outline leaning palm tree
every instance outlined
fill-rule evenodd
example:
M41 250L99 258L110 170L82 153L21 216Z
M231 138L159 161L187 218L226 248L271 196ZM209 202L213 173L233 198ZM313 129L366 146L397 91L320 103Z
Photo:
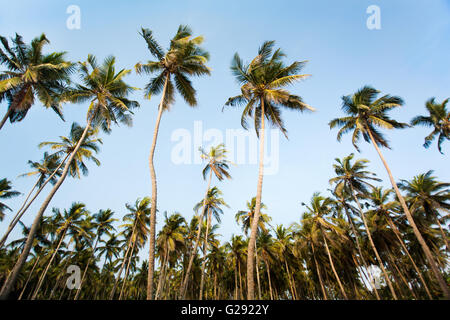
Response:
M127 95L135 89L124 82L123 79L131 70L122 70L117 73L115 71L115 57L107 57L101 66L98 65L94 56L89 55L86 62L79 63L83 84L79 84L74 88L63 93L63 99L66 101L81 103L90 100L87 116L87 123L80 136L76 145L66 163L61 176L45 200L38 212L34 221L26 244L20 257L17 262L8 279L4 284L0 294L0 299L6 299L16 281L29 253L35 232L37 230L40 216L42 216L53 197L64 181L73 165L73 161L78 157L83 156L82 152L79 153L81 146L90 132L100 127L106 132L110 132L112 123L116 123L121 122L127 125L131 125L130 109L134 108L139 106L138 102L127 99Z
M0 131L9 117L11 123L18 122L24 119L28 111L34 105L36 97L47 108L52 108L63 119L59 96L63 92L70 81L70 75L74 68L72 63L65 60L65 52L55 52L48 54L42 54L43 47L50 42L44 34L32 40L30 45L25 44L21 36L17 34L12 40L12 46L9 45L8 40L4 37L0 36L0 40L3 46L0 50L0 65L5 65L7 70L0 73L0 102L5 98L8 102L8 109L4 117L0 122Z
M11 190L12 188L11 181L9 181L5 178L1 180L0 181L0 199L8 199L19 195L22 193L15 191ZM7 210L11 210L7 205L1 202L0 203L0 220L1 222L4 218L6 209Z
M237 53L234 57L231 68L233 74L241 86L241 95L229 98L225 105L232 106L245 105L240 124L247 130L247 119L253 117L256 133L260 140L259 153L259 171L256 197L255 218L252 225L248 251L247 267L248 299L254 299L254 251L256 240L256 232L260 214L264 163L264 141L265 119L283 132L286 137L287 132L281 117L281 108L289 109L298 111L313 110L310 106L303 102L301 97L293 94L283 88L309 76L297 74L306 62L295 62L287 66L281 59L286 55L279 49L273 52L274 41L266 41L260 48L256 57L246 66Z
M186 26L180 25L175 36L171 40L168 51L163 50L154 38L152 30L141 28L141 35L147 44L149 51L157 60L155 61L149 61L145 64L140 63L136 64L135 68L137 73L156 74L145 87L145 96L148 100L152 95L156 95L162 93L159 105L149 158L149 165L152 183L152 193L150 235L149 264L148 270L147 299L153 299L153 285L155 250L155 234L157 203L157 186L156 175L154 165L154 155L156 146L160 123L163 112L169 110L175 99L175 91L178 91L189 106L193 107L197 105L196 92L189 77L192 76L201 76L210 74L210 70L205 64L209 58L209 54L199 46L203 41L203 37L192 38L192 32L190 28Z
M383 135L376 127L380 127L386 129L401 129L409 126L404 123L398 122L387 115L387 111L400 107L404 104L400 97L385 95L377 99L380 92L369 86L365 86L353 95L342 97L343 102L342 109L347 115L346 117L333 119L329 124L331 129L337 126L341 128L338 133L337 138L339 142L344 134L353 131L352 142L355 148L359 151L357 144L362 134L366 142L372 142L388 174L390 181L399 200L402 208L410 225L424 252L430 266L446 299L450 299L450 291L442 275L439 270L430 250L418 228L398 187L388 165L381 152L380 147L390 148L388 142Z
M225 178L232 179L228 172L229 168L229 162L226 158L227 151L222 143L217 146L212 146L207 154L203 148L198 149L201 153L201 158L208 161L202 173L205 181L209 175L207 188L202 203L197 204L194 208L195 211L202 209L199 216L200 223L198 228L196 241L191 253L186 273L181 287L180 296L184 299L186 291L188 279L189 279L193 261L199 245L201 230L201 223L205 214L211 210L211 206L207 206L208 195L212 192L217 194L217 191L213 191L210 187L213 176L213 172L217 180L221 181Z
M430 116L418 116L414 117L411 121L411 125L419 125L433 128L433 132L425 138L424 148L428 148L437 135L438 137L438 144L437 144L439 152L442 153L441 147L442 143L446 140L450 140L450 111L447 111L446 107L449 99L444 100L441 104L435 102L435 98L432 98L426 102L426 108Z

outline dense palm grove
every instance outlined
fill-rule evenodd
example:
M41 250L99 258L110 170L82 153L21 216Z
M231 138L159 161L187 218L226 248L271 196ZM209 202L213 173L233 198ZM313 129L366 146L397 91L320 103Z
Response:
M181 25L165 51L157 42L151 30L142 29L140 34L154 61L135 64L135 73L151 77L144 89L144 99L160 95L149 160L152 189L151 196L125 203L126 216L108 209L92 212L81 202L75 202L68 208L49 208L52 199L67 177L79 179L101 163L96 157L102 143L101 132L109 133L116 123L132 124L133 109L140 107L138 102L126 98L136 89L123 80L132 70L115 71L115 57L108 57L101 63L91 54L85 62L73 63L65 60L64 52L42 53L49 40L43 35L26 44L19 34L9 40L1 36L0 62L4 69L0 74L0 101L8 107L0 123L0 130L8 122L16 124L26 117L28 110L39 102L63 118L63 105L69 103L87 103L85 124L73 123L69 133L39 145L44 151L42 160L29 162L30 172L23 174L34 179L32 190L17 192L8 178L0 180L0 222L9 224L0 241L0 298L7 299L321 299L450 299L449 246L448 222L450 206L450 184L439 180L432 171L420 173L408 180L396 181L380 148L391 148L381 129L405 129L422 124L433 130L424 140L427 149L437 137L437 149L442 153L443 143L450 138L450 114L447 110L448 99L440 103L433 98L426 102L426 114L417 116L408 124L391 119L387 113L405 104L400 97L383 94L368 85L342 98L343 117L331 120L330 129L338 128L338 142L348 133L357 152L361 138L375 148L388 174L392 190L370 168L370 161L351 154L332 163L335 173L330 179L329 189L313 193L309 202L293 214L293 224L286 226L275 224L276 216L262 201L264 170L264 130L267 125L275 126L288 137L280 110L315 111L302 98L285 89L290 85L309 76L300 73L305 62L285 63L286 56L272 41L264 42L248 65L236 53L230 68L240 87L240 94L229 98L224 108L243 107L240 123L247 129L251 120L260 142L259 171L256 194L249 192L249 200L234 216L243 233L220 243L218 229L228 200L219 187L233 176L225 145L211 146L209 150L199 149L205 165L201 174L205 181L204 197L191 201L195 214L190 221L177 212L169 213L157 206L157 181L154 162L161 117L173 104L177 93L190 106L196 106L197 100L191 78L210 75L207 65L209 53L201 47L203 37L193 37L189 27ZM43 191L47 192L31 225L25 225L21 220ZM71 274L66 271L74 265L81 269L79 287L71 288ZM8 199L23 195L21 208L8 208ZM156 214L163 216L164 221L156 233ZM142 250L149 243L148 259L142 260ZM10 239L11 232L21 230L22 237ZM82 78L80 83L74 82L74 74Z

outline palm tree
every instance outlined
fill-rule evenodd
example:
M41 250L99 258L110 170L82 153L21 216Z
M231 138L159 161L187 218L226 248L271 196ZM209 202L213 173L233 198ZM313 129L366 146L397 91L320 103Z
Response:
M389 167L381 152L380 147L390 148L388 143L382 133L378 131L376 127L388 129L400 129L408 127L408 125L392 119L387 115L387 112L403 105L403 101L400 97L385 95L377 99L380 92L371 87L366 86L351 96L345 96L342 98L343 102L342 109L348 116L341 118L336 118L329 123L331 129L337 126L341 128L338 133L337 138L339 142L344 134L353 130L352 141L355 148L359 151L357 144L362 134L366 142L372 142L388 174L391 183L408 221L423 250L444 295L446 299L450 299L450 291L442 275L439 270L430 250L418 228L396 183Z
M4 37L0 35L0 40L3 46L0 50L0 65L5 65L7 70L0 73L0 102L5 98L8 102L8 109L4 117L0 122L0 131L9 117L11 123L18 122L24 119L29 109L34 105L36 97L47 108L51 108L63 119L59 96L63 92L70 81L70 75L74 68L72 63L65 60L65 52L55 52L48 54L42 54L43 47L50 42L44 34L32 40L29 45L25 44L21 36L17 34L12 40L12 46L9 45L8 40Z
M5 178L1 180L0 181L0 199L9 199L13 197L19 196L21 193L16 191L11 190L12 188L12 183ZM7 205L1 202L0 203L0 220L1 222L4 218L6 209L7 210L11 210Z
M201 76L210 74L210 70L205 64L209 58L209 54L199 46L203 41L203 37L192 38L192 32L190 28L186 26L180 25L175 36L171 40L168 51L163 50L154 38L152 30L141 28L141 35L144 39L152 56L156 58L156 61L150 61L145 64L140 63L136 64L135 69L138 74L144 73L149 74L158 73L145 87L145 96L148 100L152 95L156 95L162 92L161 100L158 106L158 112L150 151L149 164L152 183L152 193L150 235L149 269L147 289L147 299L153 299L153 285L154 269L155 247L155 233L157 202L157 186L156 175L153 161L162 113L170 108L175 100L175 91L178 91L189 106L193 107L197 105L196 92L189 77L192 76Z
M92 258L94 258L98 243L101 238L103 234L108 233L106 234L111 234L115 229L112 225L113 222L118 220L113 218L114 212L109 209L105 210L101 210L93 216L95 220L92 227L96 228L96 238L91 257L89 258L82 276L79 287L77 288L77 292L73 300L77 300L79 295L89 266Z
M440 212L445 211L448 213L450 209L450 183L444 183L437 181L436 177L432 176L433 172L432 169L424 174L421 174L414 177L411 182L402 179L398 187L407 193L407 200L410 205L410 210L414 211L418 209L423 209L425 213L429 218L429 220L438 225L444 242L448 251L450 252L450 248L448 240L448 233L445 232L440 222Z
M25 246L23 251L8 279L4 284L0 293L0 299L6 299L11 291L12 286L15 282L25 262L31 247L32 240L35 234L40 217L44 212L55 194L64 181L71 168L76 157L83 155L79 151L81 146L90 132L95 128L101 127L104 131L109 132L112 122L116 123L121 122L131 126L131 117L128 112L139 105L136 101L131 101L126 98L128 94L135 89L129 86L121 79L131 71L123 69L117 73L115 71L115 57L107 57L102 65L98 66L94 56L89 55L87 61L79 64L83 82L83 85L78 84L74 89L64 92L63 96L65 101L76 102L83 102L90 99L90 103L87 114L87 123L76 145L66 163L61 176L47 197L36 215L33 225L30 231L29 240Z
M443 141L450 139L450 112L446 108L449 99L444 100L441 104L435 102L435 98L432 98L426 102L426 108L430 116L418 116L414 117L411 121L411 125L415 126L419 125L433 128L432 133L425 138L424 148L428 148L436 136L438 136L438 142L437 146L440 153L443 154L441 148Z
M245 260L246 251L245 248L245 242L240 235L236 236L237 235L232 235L230 242L226 243L225 247L229 250L234 268L234 280L235 290L234 299L237 300L238 298L238 291L240 294L239 296L242 301L243 298L241 281L240 281L238 286L238 276L240 280L241 279L241 271L240 266Z
M247 119L253 116L257 135L260 139L259 154L259 171L256 198L255 217L251 230L248 252L247 267L248 299L254 299L254 279L253 275L254 265L254 249L256 241L256 232L260 214L264 163L264 141L265 119L278 128L287 136L287 132L282 121L280 107L298 111L314 110L302 101L301 97L292 94L284 88L308 76L297 74L302 68L305 62L295 62L286 66L282 60L285 55L280 48L273 52L274 41L266 41L260 48L257 56L246 66L236 52L231 67L232 72L241 86L241 95L229 98L226 104L232 106L245 105L240 124L247 130Z
M208 162L202 172L204 180L206 180L209 173L208 184L202 204L198 204L193 208L197 212L201 207L199 222L200 220L196 241L191 253L186 273L181 287L180 296L184 299L186 291L188 279L189 279L193 261L195 254L197 251L199 244L201 229L200 227L203 220L204 215L209 212L207 206L208 195L211 191L210 187L213 175L213 173L218 180L221 181L225 178L232 179L228 172L229 168L229 162L226 158L227 151L222 143L217 146L212 146L207 154L203 148L198 148L201 154L201 158ZM213 194L218 192L214 191Z

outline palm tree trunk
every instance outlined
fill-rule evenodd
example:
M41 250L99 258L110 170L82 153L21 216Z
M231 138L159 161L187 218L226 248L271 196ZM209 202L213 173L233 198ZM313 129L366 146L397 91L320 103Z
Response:
M404 211L408 221L412 228L414 233L420 244L430 265L435 277L437 280L446 300L450 300L450 291L442 275L439 270L430 250L417 227L404 199L400 192L389 167L373 137L372 133L369 128L367 131L374 146L388 174L391 183L397 196Z
M28 236L23 250L19 258L11 272L8 278L5 282L0 293L0 300L6 300L15 284L20 273L25 263L32 246L34 239L36 233L38 229L40 220L42 216L49 204L55 194L64 181L67 176L69 172L70 166L81 145L86 137L91 125L91 118L89 118L85 129L80 139L75 148L71 154L64 168L61 176L56 183L50 193L47 197L36 215L31 228Z
M157 289L155 295L155 300L158 300L159 294L159 293L161 290L162 283L165 276L167 260L168 260L168 241L166 241L166 249L165 251L163 260L161 261L160 274L159 276Z
M269 265L266 259L264 259L264 262L266 266L266 268L268 279L269 288L270 296L271 300L273 300L273 294L271 282L270 271Z
M205 274L206 262L206 256L208 244L208 239L209 229L211 222L211 218L212 214L211 210L208 210L208 216L207 221L206 232L204 240L203 255L203 259L201 271L201 280L200 287L199 300L203 300L203 291Z
M47 273L49 268L53 261L65 237L65 236L68 229L67 227L62 234L57 246L57 247L52 255L50 260L47 265L38 282L38 284L32 297L31 296L31 300L35 300L38 293L42 285L44 279Z
M343 206L351 227L353 233L355 237L355 241L358 249L359 257L361 260L365 269L368 270L368 266L364 257L362 253L361 247L359 242L358 233L355 226L352 218L348 211L347 206L346 208L345 200L341 197L341 202ZM371 275L371 273L369 273L369 282L371 286L374 291L377 300L380 300L379 294L377 289L374 283L374 281ZM362 273L361 268L360 271Z
M447 237L443 229L438 217L436 215L435 219L437 224L439 228L443 239L446 246L447 251L450 252L450 248Z
M386 271L383 265L383 261L381 259L373 241L370 230L369 228L365 217L360 203L356 196L355 191L352 184L350 182L350 186L352 194L354 200L357 204L361 218L364 224L368 237L369 241L374 252L376 256L380 269L381 269L387 284L394 299L394 300L398 300L392 284L391 280L390 280Z
M188 266L186 271L184 280L181 286L181 288L180 295L181 299L185 299L185 297L187 286L188 281L194 258L198 248L200 240L202 222L204 216L207 196L209 191L212 178L212 174L213 170L211 170L206 192L204 197L202 209L198 225L199 225L199 228L197 234L196 241L191 253L189 260Z
M292 298L294 300L296 300L296 297L291 280L291 277L288 265L287 260L288 259L284 258L285 266L287 275Z
M324 300L328 300L327 295L325 289L320 271L316 257L315 251L314 244L312 241L311 243L313 254L313 256L316 268L316 271L318 275L319 281L321 288Z
M32 276L34 270L38 263L40 259L40 256L38 256L35 263L34 264L32 268L25 284L22 290L20 296L19 294L18 300L21 300L27 286Z
M74 300L77 300L81 291L81 288L83 284L88 268L92 259L95 255L95 253L98 243L100 237L97 234L97 238L93 249L93 253L91 257L89 259L86 266L81 279L79 288L77 288L77 290Z
M403 249L411 262L423 286L430 300L432 300L433 299L428 287L423 277L421 272L413 259L410 254L409 251L401 238L400 233L398 229L394 223L389 215L385 213L385 215L391 228L396 236Z
M62 276L66 274L63 272L61 272L58 276L54 287L53 288L48 299L49 300L51 300L60 282L60 280L62 280L65 278ZM67 270L67 266L70 260L69 258L68 258L64 266L63 270Z
M8 110L5 115L2 119L0 123L0 131L4 125L9 117L13 110L13 108L8 108Z
M348 300L348 298L345 292L344 288L342 284L339 276L336 271L333 260L331 256L326 238L324 234L324 231L321 226L321 231L322 237L324 241L326 250L329 260L332 270L340 288L341 292L344 297L345 300Z
M239 282L239 294L240 300L243 300L244 299L242 285L242 281L241 268L241 264L242 263L238 262L238 266Z
M133 245L129 256L128 259L127 267L125 272L124 279L121 290L119 296L119 300L122 300L123 292L124 294L124 289L126 285L128 277L131 260L133 256L134 251L137 240L137 236L134 242L133 240Z
M148 279L147 286L147 300L153 300L153 285L154 273L155 251L155 234L156 222L157 200L157 183L155 170L154 165L154 155L156 146L160 123L162 115L164 108L163 104L167 90L168 83L170 74L167 73L163 91L160 104L159 103L158 113L154 130L152 143L150 151L149 160L149 165L152 184L151 210L150 221L150 234L149 245L150 243L149 254Z
M235 292L234 299L237 300L238 300L238 279L237 281L238 277L238 269L237 264L238 262L235 263L235 268L234 272L235 276Z
M261 202L262 194L262 189L264 170L264 149L265 127L265 119L264 100L265 99L261 98L261 113L259 138L260 142L259 147L259 169L257 189L254 218L252 222L251 231L248 247L247 270L247 282L248 300L254 300L255 295L254 292L254 262L255 264L254 257L257 231L260 215Z
M28 196L24 202L22 206L16 214L15 216L8 227L8 228L4 235L0 241L0 248L3 247L4 243L6 242L7 238L16 225L20 220L21 218L25 213L46 185L54 176L64 163L70 155L69 153L60 164L54 171L45 181L38 190L34 196L28 204L26 204L27 201L32 192L37 184L38 184L39 180L38 180Z
M255 266L257 278L258 292L258 296L260 301L262 299L261 292L260 274L259 273L259 260L258 258L257 245L255 240L255 258L256 264Z

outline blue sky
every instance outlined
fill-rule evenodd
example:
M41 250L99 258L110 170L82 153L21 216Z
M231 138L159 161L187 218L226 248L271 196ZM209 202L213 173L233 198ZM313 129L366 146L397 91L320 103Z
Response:
M201 176L202 165L175 165L171 160L171 152L175 144L170 139L173 132L181 127L193 131L194 121L202 121L204 129L214 128L222 131L240 128L240 109L220 112L227 98L239 93L239 88L228 68L235 51L246 60L253 58L262 41L273 40L286 52L288 61L309 60L303 72L313 75L309 79L293 86L291 91L302 96L306 102L318 110L311 114L283 113L290 139L280 138L280 171L264 179L263 200L274 223L288 225L301 217L301 202L307 202L315 191L325 191L333 174L332 165L335 157L343 157L354 151L348 136L340 144L336 140L336 131L329 131L328 121L340 115L341 96L351 94L364 85L371 85L383 92L403 97L406 103L403 109L391 113L394 118L407 123L414 116L424 112L424 102L434 96L440 101L450 96L450 41L450 2L442 0L388 1L373 0L317 1L155 1L6 1L0 13L0 33L10 38L16 31L28 41L44 32L51 42L47 50L68 52L68 59L82 62L90 52L101 60L109 54L116 56L118 67L132 68L136 62L151 59L145 43L138 34L141 26L152 29L156 38L165 48L179 24L189 24L195 33L205 37L204 47L211 53L210 67L213 71L211 77L195 80L199 104L196 109L191 109L178 97L171 111L163 116L155 160L159 186L159 223L163 212L179 212L190 220L193 206L203 197L206 185ZM132 96L142 104L140 110L136 110L133 128L115 127L109 136L102 135L104 143L98 157L103 164L98 168L90 164L90 175L79 180L68 179L55 196L46 213L50 214L51 207L68 208L74 200L84 202L91 212L107 208L113 209L119 219L126 213L125 204L151 194L148 156L159 97L144 101L141 90ZM32 178L16 178L28 170L27 161L41 159L44 152L36 147L42 141L55 141L59 135L67 135L73 121L84 124L86 105L65 105L64 112L67 122L62 122L51 110L46 111L38 102L22 122L12 125L7 123L0 133L0 178L6 177L13 181L15 189L26 194L34 183ZM448 161L449 146L444 144L445 157L439 154L434 144L428 151L422 147L423 139L430 131L424 127L387 133L393 149L383 151L396 179L409 179L432 168L441 181L450 181ZM233 217L256 192L257 165L232 166L232 180L217 184L230 208L225 210L219 231L225 240L240 230ZM370 167L389 186L386 173L372 145L362 143L359 156L371 160ZM81 30L66 29L67 7L73 4L81 8ZM368 30L366 8L377 4L381 9L381 30ZM41 195L22 221L29 225L39 205L49 190ZM131 85L143 88L148 78L133 74L126 78ZM23 201L23 197L6 202L16 210ZM11 214L0 225L0 233L4 233ZM5 113L5 105L0 105L1 114Z

